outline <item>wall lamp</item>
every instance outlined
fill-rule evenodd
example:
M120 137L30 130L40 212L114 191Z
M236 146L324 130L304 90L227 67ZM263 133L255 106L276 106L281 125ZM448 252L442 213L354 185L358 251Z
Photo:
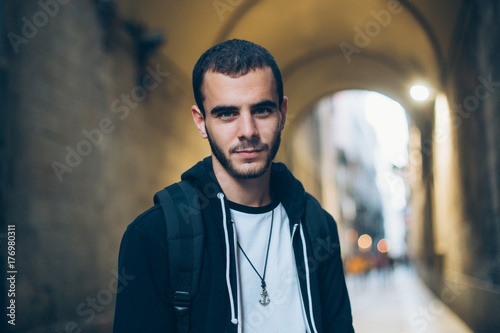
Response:
M419 101L426 101L428 100L430 96L430 92L429 88L425 85L421 84L414 84L410 89L410 95L414 100Z

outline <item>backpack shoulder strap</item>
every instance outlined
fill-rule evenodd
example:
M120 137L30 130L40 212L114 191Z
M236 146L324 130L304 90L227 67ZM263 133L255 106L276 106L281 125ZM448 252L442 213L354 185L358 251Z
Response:
M165 217L167 233L167 242L170 288L173 294L173 299L179 333L189 332L189 315L192 298L197 294L201 272L204 236L204 230L199 200L196 191L188 181L180 181L156 193L154 199L155 203L159 203L163 211Z

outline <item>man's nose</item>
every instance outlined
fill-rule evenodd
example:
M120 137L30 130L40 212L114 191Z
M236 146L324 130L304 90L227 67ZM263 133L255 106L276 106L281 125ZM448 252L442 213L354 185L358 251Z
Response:
M256 137L258 134L257 126L256 125L256 121L251 112L242 112L239 121L239 126L238 137L241 139L250 139Z

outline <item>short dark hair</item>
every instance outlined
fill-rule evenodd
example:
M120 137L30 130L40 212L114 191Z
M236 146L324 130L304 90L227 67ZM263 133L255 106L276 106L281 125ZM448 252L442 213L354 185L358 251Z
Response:
M283 84L280 70L273 56L263 47L254 43L244 40L236 39L232 39L213 46L202 54L194 67L192 75L192 80L194 95L198 107L205 117L205 111L203 105L205 97L202 90L205 72L211 71L235 77L247 74L251 70L261 69L266 67L270 67L274 75L279 101L280 108L283 100Z

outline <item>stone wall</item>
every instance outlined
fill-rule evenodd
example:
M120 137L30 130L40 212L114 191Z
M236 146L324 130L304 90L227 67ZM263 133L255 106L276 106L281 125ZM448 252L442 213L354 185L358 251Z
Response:
M423 275L434 291L476 332L494 332L500 325L497 312L500 307L500 202L499 194L500 154L500 63L498 59L500 48L500 25L497 18L500 13L500 3L493 1L466 1L457 28L449 62L448 75L445 90L447 105L436 105L436 123L433 140L436 145L434 152L433 183L434 234L424 235L434 239L434 260L421 266Z
M7 225L15 225L17 241L16 310L16 332L110 332L116 289L116 270L120 241L127 225L139 214L151 205L154 192L179 179L181 172L209 152L192 123L189 109L193 101L191 90L178 75L173 74L164 59L152 57L143 66L136 59L136 41L125 23L117 17L108 22L108 30L104 30L95 1L46 0L42 1L29 0L4 3L5 32L8 36L3 56L3 63L7 79L6 111L2 115L5 125L2 160L6 182L2 184L3 233ZM111 33L108 48L103 42L106 31ZM142 70L146 76L145 81L137 77Z

